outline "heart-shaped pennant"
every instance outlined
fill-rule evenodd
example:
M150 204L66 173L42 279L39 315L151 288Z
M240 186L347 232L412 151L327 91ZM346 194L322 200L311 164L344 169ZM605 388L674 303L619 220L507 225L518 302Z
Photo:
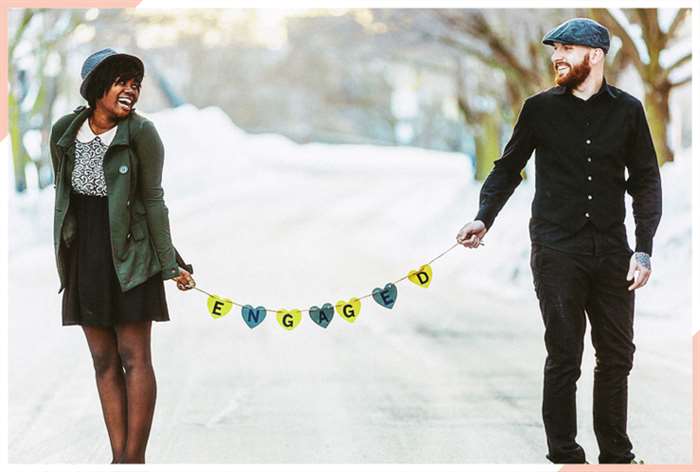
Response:
M432 270L430 265L426 264L421 266L418 270L411 270L408 275L409 280L415 284L419 286L424 288L428 288L432 280Z
M216 295L210 295L207 300L207 304L208 310L213 319L217 319L222 317L228 314L231 309L233 305L233 301Z
M334 310L333 305L329 303L325 303L320 309L318 306L312 306L309 310L309 314L311 319L317 324L323 328L327 328L333 318L334 314Z
M245 323L252 329L259 325L265 319L266 315L266 309L261 306L254 308L250 305L246 304L248 305L243 306L241 311L242 317Z
M342 318L351 323L355 322L360 313L361 305L360 300L354 297L347 302L342 300L337 302L335 306L337 312Z
M398 296L397 290L396 286L392 283L387 283L383 289L379 288L375 288L372 292L373 299L380 305L384 307L389 309L393 308Z
M285 330L291 331L299 325L301 321L301 313L299 309L287 310L282 309L276 312L277 321Z

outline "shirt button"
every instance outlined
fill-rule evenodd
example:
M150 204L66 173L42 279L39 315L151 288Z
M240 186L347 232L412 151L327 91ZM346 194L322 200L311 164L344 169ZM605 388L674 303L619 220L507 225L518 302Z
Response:
M592 176L589 176L587 177L588 181L592 181Z
M128 170L128 166L124 165L123 165L119 167L119 173L122 174L126 174Z
M592 162L592 161L591 157L588 157L587 160L587 162Z
M586 214L585 212L585 217L588 218L590 218L590 214L587 212Z
M590 122L588 120L586 123L586 126L590 126Z
M592 200L593 196L592 198L592 195L588 195L588 200Z
M586 144L590 144L591 142L590 138L589 140L588 138L586 141Z

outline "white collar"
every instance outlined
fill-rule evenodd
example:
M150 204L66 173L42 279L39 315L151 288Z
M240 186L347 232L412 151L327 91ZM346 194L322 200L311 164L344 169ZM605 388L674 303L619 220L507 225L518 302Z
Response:
M99 137L102 143L108 146L111 142L115 136L117 131L118 126L116 125L107 131L99 135L94 133L91 128L89 124L89 119L88 117L78 131L76 138L79 142L84 143L89 143L95 139L95 137Z

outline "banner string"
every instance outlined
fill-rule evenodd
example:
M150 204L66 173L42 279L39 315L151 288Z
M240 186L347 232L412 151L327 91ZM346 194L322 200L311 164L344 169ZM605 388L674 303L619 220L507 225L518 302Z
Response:
M430 260L427 265L433 264L432 263L445 255L459 245L461 243L455 243L447 249L437 256ZM198 291L209 296L218 296L212 294L207 291L195 286L193 289ZM396 284L408 278L410 276L406 275L398 279L391 283ZM372 296L372 293L357 297L358 301ZM239 307L243 308L245 305L233 301L232 304ZM307 309L300 309L299 311L302 313L307 313L311 310ZM281 311L281 309L269 309L269 311L276 312ZM480 241L480 245L484 246L484 243Z

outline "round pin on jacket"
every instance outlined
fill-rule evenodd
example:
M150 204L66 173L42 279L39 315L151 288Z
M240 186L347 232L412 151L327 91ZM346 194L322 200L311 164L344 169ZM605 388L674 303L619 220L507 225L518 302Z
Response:
M126 174L128 170L128 166L124 165L123 165L119 167L119 173L124 174Z

